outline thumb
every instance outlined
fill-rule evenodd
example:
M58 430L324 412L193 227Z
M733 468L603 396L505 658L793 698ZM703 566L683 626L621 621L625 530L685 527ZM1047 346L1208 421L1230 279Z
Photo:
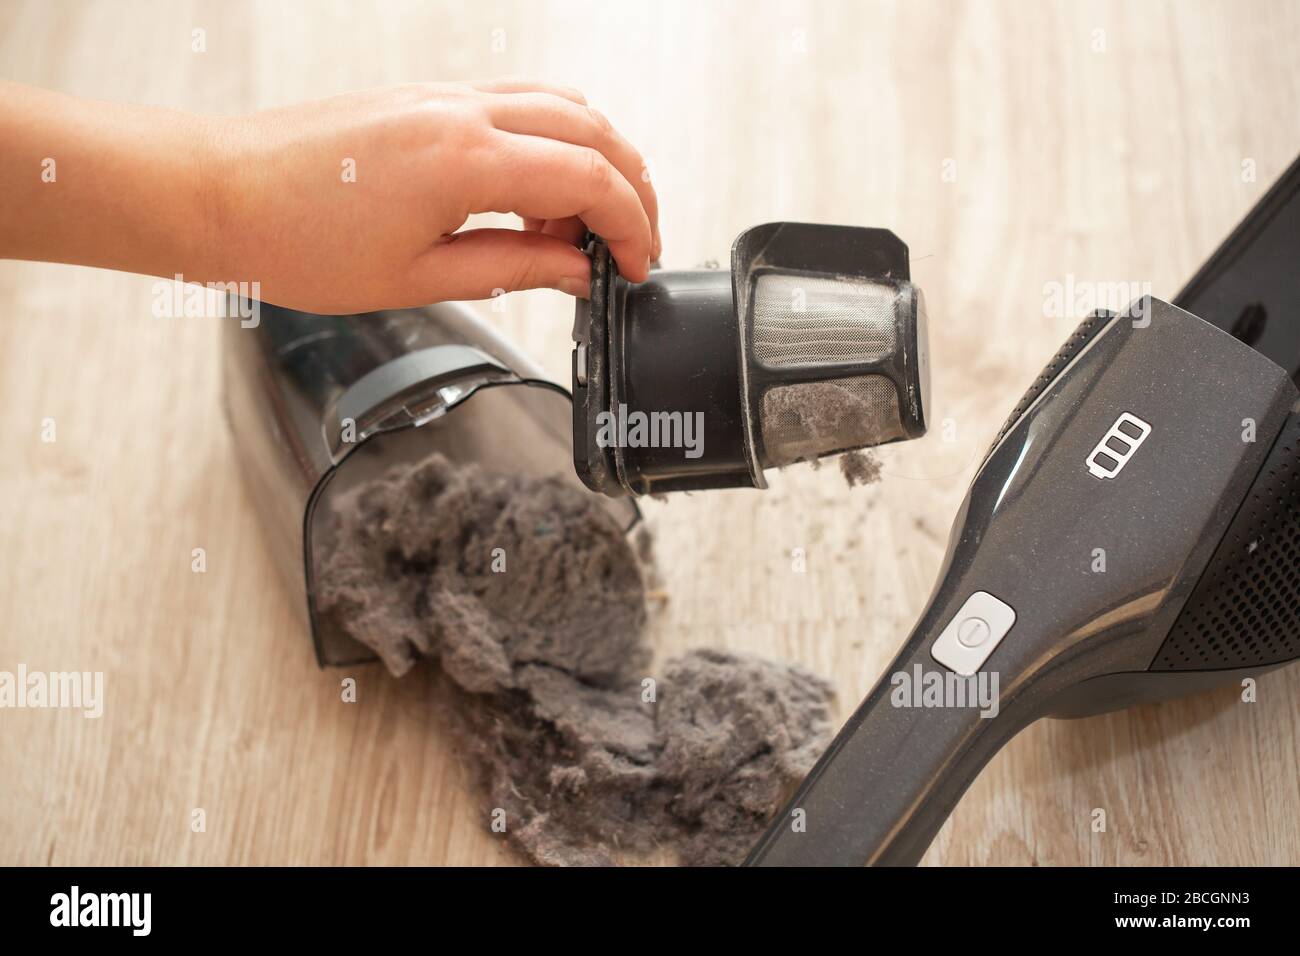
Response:
M415 281L425 301L491 298L504 292L550 287L584 299L588 296L590 279L590 259L574 246L552 235L509 229L483 228L454 233L420 256L415 263Z

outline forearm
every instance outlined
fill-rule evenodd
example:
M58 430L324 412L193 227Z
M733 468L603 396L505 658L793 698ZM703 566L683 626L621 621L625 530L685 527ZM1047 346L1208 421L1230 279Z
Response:
M92 101L0 80L0 246L0 257L63 262L168 277L180 272L196 282L223 278L221 229L223 175L221 171L222 121L164 109Z

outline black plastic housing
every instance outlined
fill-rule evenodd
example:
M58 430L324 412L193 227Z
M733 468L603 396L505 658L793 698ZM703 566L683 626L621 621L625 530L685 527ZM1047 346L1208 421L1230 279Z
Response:
M594 239L587 248L593 260L593 280L590 301L579 301L573 376L574 398L574 462L580 478L593 490L613 496L754 485L745 455L736 321L729 274L720 270L655 271L645 283L633 284L619 277L605 243ZM693 460L684 456L680 448L625 448L598 443L602 414L622 407L629 412L652 412L684 415L704 412L703 455Z
M1261 644L1234 655L1226 671L1149 672L1181 614L1200 600L1221 541L1232 540L1230 527L1241 504L1259 491L1260 476L1299 396L1285 371L1222 331L1171 305L1150 299L1104 322L1029 396L979 469L954 523L944 564L929 603L902 649L751 854L749 863L769 865L911 864L919 860L952 808L988 760L1025 726L1046 715L1077 715L1191 691L1277 665L1280 656ZM993 595L1015 611L1015 622L979 667L980 677L997 680L997 712L989 716L967 706L899 707L893 696L896 675L914 673L945 681L956 676L933 657L936 640L977 590ZM1116 477L1100 479L1086 467L1090 454L1121 413L1128 411L1150 424L1150 436ZM1258 441L1242 441L1241 421L1256 422ZM1109 557L1103 574L1089 563L1100 547ZM796 832L788 822L797 809L806 825ZM1293 602L1298 596L1281 580L1278 591ZM1292 537L1285 520L1269 532Z
M1174 304L1216 325L1251 346L1288 371L1294 381L1300 382L1300 158L1296 159L1173 300Z

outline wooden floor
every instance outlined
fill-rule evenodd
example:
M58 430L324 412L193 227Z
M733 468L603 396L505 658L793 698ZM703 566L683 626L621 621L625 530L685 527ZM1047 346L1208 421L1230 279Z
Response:
M837 682L846 716L901 643L931 588L952 517L978 457L1015 401L1075 323L1044 315L1049 283L1133 281L1169 298L1300 150L1300 4L1292 2L994 3L346 3L8 2L0 5L0 75L79 94L221 112L245 111L377 84L526 73L581 87L648 156L661 195L667 266L725 258L734 234L761 221L789 219L889 226L908 242L930 313L937 428L924 440L888 450L882 485L850 491L830 469L775 474L769 493L724 492L647 505L671 599L653 626L662 653L711 644L796 659ZM101 670L107 675L102 719L62 711L0 710L0 864L515 863L484 829L458 762L434 730L427 677L359 669L359 703L340 703L339 673L319 671L269 560L236 466L220 407L216 322L152 317L149 279L60 266L0 264L0 670ZM978 778L925 858L932 864L1276 864L1300 862L1300 667L1265 676L1253 705L1231 691L1079 722L1043 722L1020 735ZM513 295L495 320L558 376L566 375L571 304L556 293ZM207 573L191 572L191 549L206 549ZM807 549L807 573L792 572L791 549ZM190 52L193 29L206 30L206 53ZM1093 809L1106 810L1106 832L1092 832ZM55 420L57 441L41 441L44 420Z

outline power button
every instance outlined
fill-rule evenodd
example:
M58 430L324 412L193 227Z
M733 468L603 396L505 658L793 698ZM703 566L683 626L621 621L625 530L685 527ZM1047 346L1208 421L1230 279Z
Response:
M991 633L988 623L981 618L972 616L962 620L958 627L957 637L960 644L969 648L977 647L988 639Z
M939 663L960 675L969 676L975 675L1016 621L1016 613L1012 607L988 592L976 591L971 595L948 623L932 646L931 655Z

